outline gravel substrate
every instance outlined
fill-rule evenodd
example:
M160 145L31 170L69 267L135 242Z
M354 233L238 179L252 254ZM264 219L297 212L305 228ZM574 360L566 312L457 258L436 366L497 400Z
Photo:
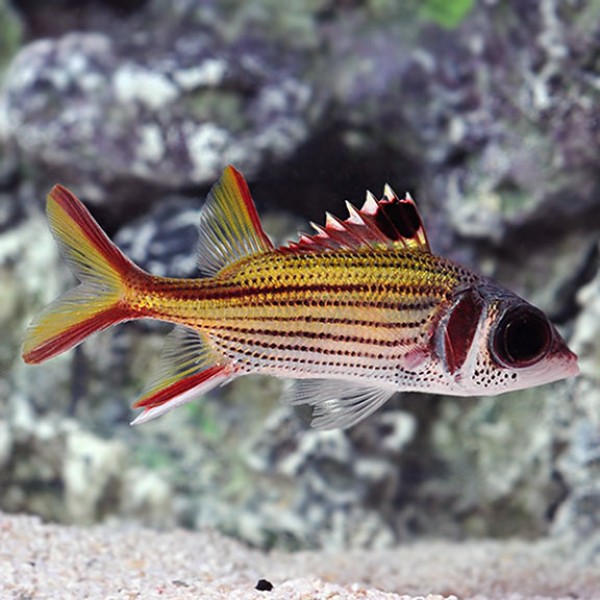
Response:
M391 550L334 552L266 553L251 549L212 531L192 532L178 530L164 533L136 528L105 526L82 528L45 524L35 517L5 515L0 513L0 598L17 600L55 598L65 600L91 598L106 599L267 599L272 600L295 599L341 600L353 598L372 600L448 599L499 600L600 599L600 568L577 566L562 557L561 552L548 542L474 542L455 544L444 542L424 542Z

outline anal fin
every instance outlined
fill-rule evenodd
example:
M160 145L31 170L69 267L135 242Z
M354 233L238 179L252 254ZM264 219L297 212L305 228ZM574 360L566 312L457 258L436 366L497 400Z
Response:
M155 418L174 408L197 398L217 386L226 383L235 376L234 370L228 362L212 349L200 332L178 325L168 337L161 355L159 367L151 379L144 393L132 407L145 409L131 423L138 424Z
M397 390L389 387L359 385L345 380L333 379L298 379L292 381L280 400L285 404L291 405L308 404L314 406L313 415L311 426L322 430L351 427L368 416L384 404Z

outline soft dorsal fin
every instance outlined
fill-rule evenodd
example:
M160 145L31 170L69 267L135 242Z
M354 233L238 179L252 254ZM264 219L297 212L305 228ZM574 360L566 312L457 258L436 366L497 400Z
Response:
M199 229L198 256L198 266L204 275L213 276L226 266L250 255L274 249L272 243L262 229L256 209L244 177L233 166L227 166L218 182L213 186L201 211Z
M415 203L408 193L404 199L399 199L390 187L386 184L383 198L378 200L369 191L365 202L360 211L347 201L349 217L343 221L327 213L325 227L311 223L317 233L313 235L301 234L299 241L290 243L284 250L312 252L377 245L394 245L431 252L423 224Z

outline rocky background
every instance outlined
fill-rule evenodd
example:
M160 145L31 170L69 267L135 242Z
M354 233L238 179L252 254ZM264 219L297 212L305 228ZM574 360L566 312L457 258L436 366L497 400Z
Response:
M132 521L158 528L212 526L261 548L382 548L424 536L452 538L551 536L571 545L582 562L600 554L600 3L596 0L430 0L398 2L391 0L173 0L0 1L0 511L38 513L43 519L74 524ZM304 415L277 404L281 382L248 377L145 426L130 428L130 404L153 369L168 327L140 323L123 325L94 337L75 351L37 367L26 367L19 358L23 330L34 313L73 283L46 227L42 199L56 181L71 186L128 255L156 274L195 275L195 222L206 192L228 162L236 165L248 178L267 230L276 242L286 241L310 219L322 221L324 209L344 216L343 200L361 203L366 188L380 194L385 183L418 199L433 248L499 280L549 313L580 357L582 374L578 379L493 398L460 399L404 393L350 431L315 432Z

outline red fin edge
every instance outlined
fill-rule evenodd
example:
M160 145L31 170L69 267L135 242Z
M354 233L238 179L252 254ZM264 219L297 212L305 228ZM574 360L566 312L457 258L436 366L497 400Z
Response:
M49 193L46 210L50 227L62 253L79 281L80 285L68 291L60 298L44 308L32 322L26 333L22 353L24 361L28 363L39 363L67 350L78 344L94 332L102 330L116 323L126 320L132 316L124 300L128 284L128 276L134 271L142 273L110 240L76 196L63 186L57 185Z
M82 203L70 190L59 184L56 184L49 193L49 198L56 202L80 229L85 237L115 270L123 276L130 270L133 264L128 258L124 256L103 231Z
M230 165L225 168L225 173L229 173L234 179L239 192L242 198L252 224L260 238L267 247L272 247L272 242L265 233L262 227L259 216L257 212L255 204L244 176L231 165Z
M215 365L205 369L199 373L189 377L179 380L171 385L137 401L133 404L133 408L153 409L163 405L203 385L220 376L226 375L226 365ZM198 394L203 393L198 390Z
M63 352L77 345L93 333L104 330L114 324L127 320L128 316L126 312L117 306L103 311L91 317L72 326L28 351L23 353L22 358L28 364L38 364Z

